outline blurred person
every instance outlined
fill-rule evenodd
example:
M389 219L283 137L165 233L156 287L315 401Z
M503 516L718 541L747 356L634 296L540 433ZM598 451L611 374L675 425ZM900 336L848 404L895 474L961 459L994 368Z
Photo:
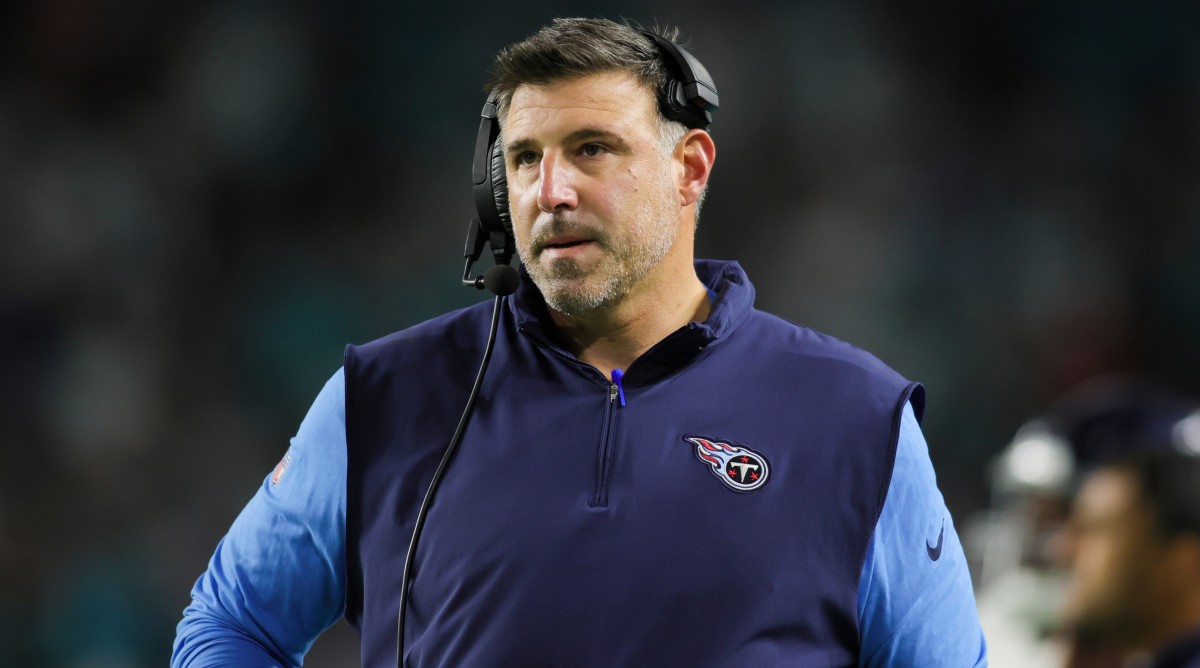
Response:
M1141 665L1157 668L1200 668L1200 462L1195 453L1164 451L1126 457L1096 469L1087 479L1076 498L1071 518L1067 555L1071 575L1064 599L1064 622L1076 641L1068 666L1095 666L1097 650L1105 648L1130 655L1124 666Z
M347 351L344 365L322 389L287 453L221 541L178 626L172 666L299 665L315 637L342 616L360 632L362 665L626 665L987 666L963 551L938 487L920 426L925 391L861 350L754 309L754 288L738 263L693 259L694 228L716 154L708 129L717 91L702 64L676 44L674 33L650 33L606 20L561 19L498 55L477 146L475 176L480 220L469 235L464 283L481 283L497 293L491 312L481 303ZM488 244L498 265L476 281L469 268ZM505 269L514 246L522 261L521 272Z
M1025 668L1059 668L1064 660L1064 648L1054 635L1059 625L1059 605L1065 572L1054 552L1055 537L1060 535L1067 516L1077 460L1061 424L1051 417L1041 416L1024 423L991 467L991 502L988 511L971 519L965 533L968 558L974 568L980 621L989 639L989 658L993 666L1021 666Z
M1088 601L1096 573L1075 561L1080 546L1103 543L1091 538L1104 535L1109 524L1100 517L1113 508L1095 506L1109 497L1092 489L1093 481L1108 481L1110 469L1147 457L1188 458L1200 451L1200 414L1194 401L1142 380L1119 377L1100 377L1080 385L1054 404L1049 411L1026 422L993 466L993 509L969 531L972 560L979 568L979 604L981 621L991 641L993 665L1036 668L1128 666L1127 659L1138 646L1087 621L1093 601Z

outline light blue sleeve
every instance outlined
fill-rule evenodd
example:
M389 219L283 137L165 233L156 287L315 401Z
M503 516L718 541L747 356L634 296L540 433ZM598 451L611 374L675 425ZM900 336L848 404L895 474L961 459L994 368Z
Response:
M268 477L234 522L192 590L192 600L179 624L171 660L172 668L299 666L315 638L344 614L345 566L346 441L344 411L344 375L340 369L326 384L303 421L280 465Z
M987 666L986 643L978 618L966 560L953 523L937 485L927 446L910 404L904 408L894 468L887 496L864 565L859 587L860 667L907 666L958 668Z

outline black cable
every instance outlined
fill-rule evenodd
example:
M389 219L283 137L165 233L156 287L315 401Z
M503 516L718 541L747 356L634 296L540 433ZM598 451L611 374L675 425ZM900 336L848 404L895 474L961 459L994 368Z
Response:
M397 625L397 668L403 668L404 635L410 576L410 572L418 542L430 504L441 478L461 440L470 417L492 354L496 339L503 295L497 295L494 300L493 311L488 338L481 364L463 412L455 432L441 459L428 488L419 510L405 560L400 593L400 601Z

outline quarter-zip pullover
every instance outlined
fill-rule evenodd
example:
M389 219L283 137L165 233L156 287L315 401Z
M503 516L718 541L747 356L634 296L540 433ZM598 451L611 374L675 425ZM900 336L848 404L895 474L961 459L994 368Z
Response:
M708 320L679 329L632 364L617 384L555 345L541 298L527 281L510 302L471 424L430 511L416 560L409 607L406 666L863 665L986 666L961 548L937 489L918 426L924 392L860 350L753 309L753 288L736 263L697 262L698 275L717 296ZM396 609L404 554L421 496L462 408L487 334L487 308L477 305L347 352L344 374L345 458L344 535L309 532L330 566L345 565L344 577L315 588L314 605L325 605L341 586L345 603L336 607L362 633L364 666L394 665ZM198 584L176 646L176 665L184 665L216 639L214 617L242 626L271 585L228 571L264 537L262 512L247 508ZM268 616L247 634L279 661L296 661L322 627L298 628ZM266 483L260 496L277 496L282 486L309 482L294 474L302 459L293 451L288 478ZM228 603L234 592L248 600L242 611ZM276 623L285 629L280 639L261 632Z

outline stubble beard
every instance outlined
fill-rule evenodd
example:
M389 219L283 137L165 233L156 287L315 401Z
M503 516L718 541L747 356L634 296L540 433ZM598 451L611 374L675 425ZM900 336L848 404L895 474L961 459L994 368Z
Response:
M678 213L671 196L671 184L664 173L654 183L656 196L646 198L635 213L635 219L629 227L613 231L558 216L535 224L530 241L520 248L521 258L535 258L524 266L551 309L572 317L585 316L611 307L621 301L642 278L663 259L675 242L678 231ZM589 269L570 258L561 258L545 263L532 251L556 234L583 234L595 241L601 252L601 257Z

